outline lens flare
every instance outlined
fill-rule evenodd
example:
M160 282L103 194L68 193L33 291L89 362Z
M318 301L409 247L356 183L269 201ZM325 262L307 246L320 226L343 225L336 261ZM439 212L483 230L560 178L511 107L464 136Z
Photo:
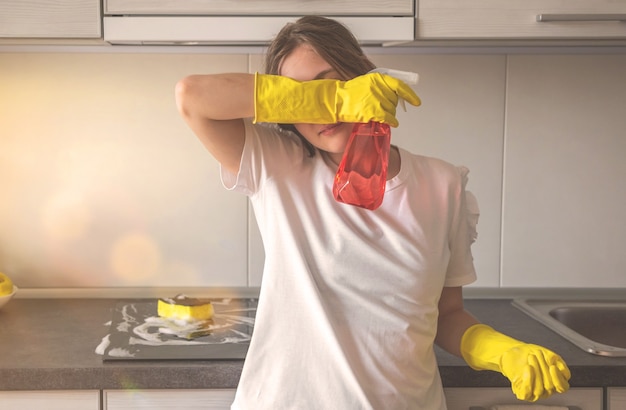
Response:
M161 252L157 243L149 235L139 232L132 232L124 235L114 242L112 247L110 261L112 270L117 277L129 282L137 282L149 278L157 276L162 264Z
M84 236L91 223L92 217L91 212L84 198L80 193L69 191L62 191L48 198L44 203L41 212L41 217L43 228L46 233L51 239L59 241L69 241L79 239Z

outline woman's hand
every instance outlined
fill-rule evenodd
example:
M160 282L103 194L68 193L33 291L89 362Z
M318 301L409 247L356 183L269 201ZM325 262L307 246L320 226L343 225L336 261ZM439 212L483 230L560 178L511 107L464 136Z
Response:
M463 357L470 366L477 370L491 370L500 372L510 380L512 389L518 399L528 401L534 401L548 397L554 393L563 393L569 389L570 370L559 355L541 346L525 343L498 332L485 324L476 324L466 331L461 342L461 350Z
M419 106L421 102L419 98L409 86L400 80L385 74L377 73L369 73L339 84L337 88L337 100L336 104L338 121L345 122L358 122L363 123L371 121L386 123L394 127L398 127L398 122L395 116L398 102L402 99L415 106Z

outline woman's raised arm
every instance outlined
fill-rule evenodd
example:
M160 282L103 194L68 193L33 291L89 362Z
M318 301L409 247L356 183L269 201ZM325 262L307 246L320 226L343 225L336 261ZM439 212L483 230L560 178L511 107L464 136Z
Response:
M238 171L244 143L245 133L243 119L254 117L254 74L232 73L230 74L200 75L192 75L184 78L176 84L176 100L179 111L184 119L206 148L225 169L236 174Z

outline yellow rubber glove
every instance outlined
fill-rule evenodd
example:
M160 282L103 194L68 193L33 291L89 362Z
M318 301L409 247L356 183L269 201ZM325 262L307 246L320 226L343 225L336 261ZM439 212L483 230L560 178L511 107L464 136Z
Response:
M505 335L484 324L478 324L471 327L464 333L461 343L461 353L466 362L476 370L491 370L500 372L511 381L513 391L518 399L533 402L541 398L546 398L555 392L562 393L569 389L570 371L561 357L553 352L541 346L525 343Z
M378 73L369 73L347 81L323 79L300 82L283 76L255 74L255 122L266 122L290 124L303 123L331 124L336 122L363 123L374 121L386 123L394 127L399 126L395 115L399 97L416 106L421 104L420 99L407 84L389 75Z

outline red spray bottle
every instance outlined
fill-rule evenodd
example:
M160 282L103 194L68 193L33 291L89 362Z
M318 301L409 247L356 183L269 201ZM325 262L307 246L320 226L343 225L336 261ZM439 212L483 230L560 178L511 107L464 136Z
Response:
M391 133L389 125L372 121L368 123L358 123L354 126L334 180L333 189L333 195L337 201L371 210L377 209L382 203L385 191L390 148ZM378 68L372 71L390 75L412 85L417 83L419 74L383 68ZM400 101L404 109L404 100Z

